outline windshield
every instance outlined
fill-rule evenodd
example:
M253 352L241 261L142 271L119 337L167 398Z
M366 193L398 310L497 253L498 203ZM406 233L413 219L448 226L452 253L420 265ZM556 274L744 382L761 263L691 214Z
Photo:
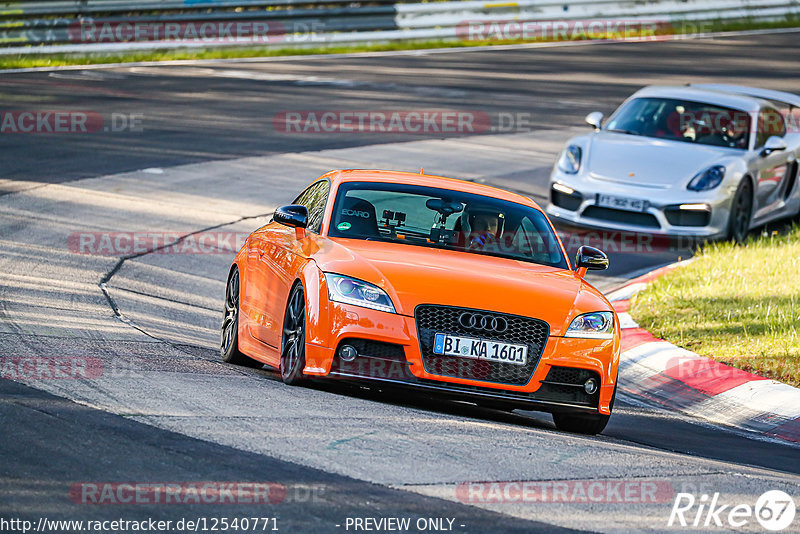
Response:
M349 182L339 186L328 236L334 237L387 241L406 245L432 247L508 258L567 269L567 264L556 237L542 212L523 205L483 196L435 188L385 183Z
M748 149L750 133L750 117L747 112L705 103L663 98L636 98L623 105L614 115L605 127L607 131L706 145L740 149Z

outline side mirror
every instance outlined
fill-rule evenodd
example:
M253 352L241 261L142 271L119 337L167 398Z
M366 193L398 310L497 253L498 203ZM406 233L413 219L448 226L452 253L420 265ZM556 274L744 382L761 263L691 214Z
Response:
M596 130L600 130L604 116L602 112L596 111L588 114L585 118L585 122L590 125Z
M770 136L767 140L760 154L763 157L770 155L772 152L785 150L787 146L784 139L778 136Z
M576 263L576 269L584 268L588 270L606 270L609 266L609 260L607 255L602 251L596 248L589 246L581 246L577 251L575 263Z
M305 229L308 224L308 211L306 207L301 205L288 205L277 208L274 214L273 220L280 224L296 228Z

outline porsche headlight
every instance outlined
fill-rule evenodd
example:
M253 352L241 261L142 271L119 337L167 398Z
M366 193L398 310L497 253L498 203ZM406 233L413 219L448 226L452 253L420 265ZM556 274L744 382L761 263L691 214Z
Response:
M593 312L580 315L573 320L568 329L564 337L602 339L612 339L614 331L614 317L612 312Z
M330 273L325 273L328 290L329 299L333 301L392 313L396 313L395 309L391 300L385 291L372 284L342 275Z
M699 173L691 180L687 186L687 189L695 191L704 191L712 189L720 185L725 175L725 167L721 165L715 165Z
M567 174L575 174L579 171L582 157L582 150L579 146L571 145L561 152L557 165L558 169Z

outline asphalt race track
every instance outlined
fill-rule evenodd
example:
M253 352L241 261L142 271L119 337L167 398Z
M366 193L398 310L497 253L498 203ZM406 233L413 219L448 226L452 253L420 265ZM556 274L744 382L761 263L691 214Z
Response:
M798 92L796 32L707 40L426 53L107 68L0 74L2 110L81 110L99 114L109 127L112 116L141 119L141 129L85 134L0 133L0 360L63 357L89 364L91 379L72 380L25 376L0 380L0 518L92 520L271 517L282 532L353 532L347 518L447 518L454 532L661 531L729 531L725 527L667 525L675 493L720 494L720 503L754 505L759 495L775 488L796 496L800 487L800 447L758 439L650 406L623 395L604 434L594 438L557 432L546 414L495 411L464 404L322 382L302 389L284 386L274 372L223 365L216 353L225 276L238 239L266 222L276 206L289 202L305 184L332 167L395 168L462 177L524 192L543 202L549 168L564 139L580 129L584 114L597 109L608 113L640 85L718 81ZM493 122L485 131L444 134L386 133L284 133L275 127L275 114L293 110L415 110L454 109L487 114ZM202 481L272 484L267 504L93 504L80 489L105 483L158 484ZM461 483L476 482L566 483L572 488L599 481L631 490L620 498L606 492L601 499L487 502L465 498ZM690 254L681 244L622 243L609 237L612 271L592 281L608 289L634 274ZM102 235L152 234L179 243L148 251L100 246ZM654 500L636 496L641 487L656 488ZM214 247L186 246L213 235ZM740 531L762 531L753 517ZM575 247L585 237L565 232ZM500 117L515 117L516 125L500 124ZM423 522L429 532L439 523Z

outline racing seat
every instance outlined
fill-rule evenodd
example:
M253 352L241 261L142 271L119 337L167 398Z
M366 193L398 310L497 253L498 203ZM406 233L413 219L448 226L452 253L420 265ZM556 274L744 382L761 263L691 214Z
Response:
M379 233L375 206L371 203L358 197L345 197L339 210L337 216L337 226L344 222L351 224L349 229L341 233L357 235L361 237L380 237Z
M690 128L690 121L694 118L691 113L685 113L683 117L676 109L670 113L667 117L665 125L666 129L661 129L658 133L660 137L665 137L669 135L676 139L682 139L685 137L684 132Z

